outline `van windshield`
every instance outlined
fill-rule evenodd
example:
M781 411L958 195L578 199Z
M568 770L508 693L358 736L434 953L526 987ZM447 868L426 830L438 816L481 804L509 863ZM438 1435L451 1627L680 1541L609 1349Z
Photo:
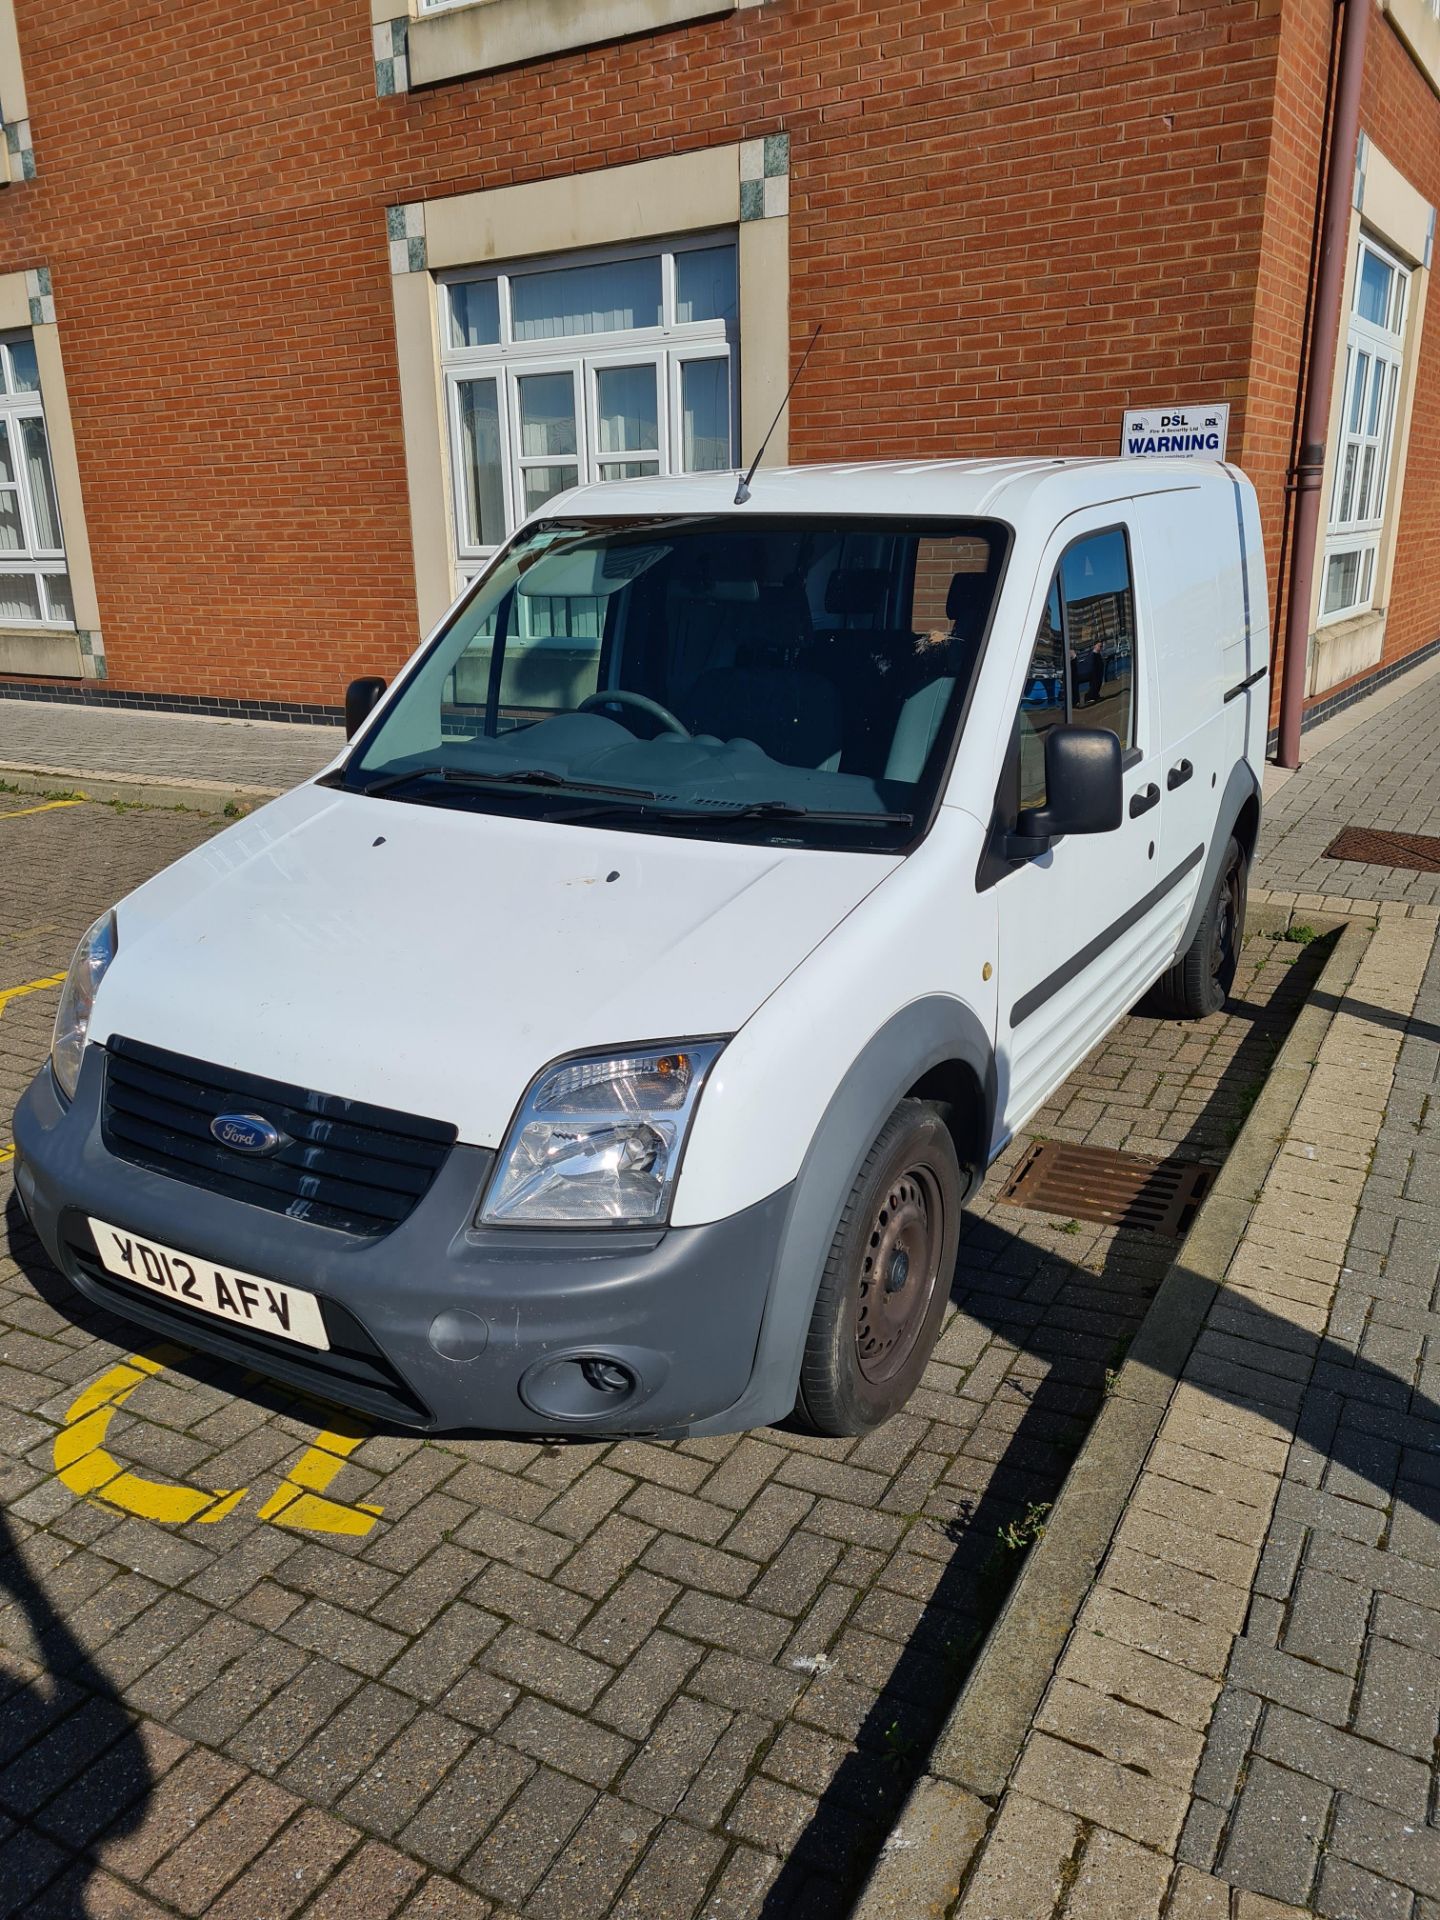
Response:
M722 517L642 521L546 521L526 531L481 580L418 665L343 776L345 786L401 801L500 811L645 831L881 849L907 844L925 824L987 630L1009 534L999 523Z

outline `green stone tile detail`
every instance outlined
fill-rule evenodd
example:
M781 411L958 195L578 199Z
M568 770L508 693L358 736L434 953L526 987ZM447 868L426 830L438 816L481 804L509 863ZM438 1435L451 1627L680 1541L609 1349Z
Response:
M36 283L38 292L42 297L51 295L53 290L51 280L50 269L42 266L36 270Z
M764 172L767 177L787 175L790 167L790 136L786 133L766 135L764 146Z
M763 179L754 181L741 181L740 186L740 219L745 222L765 218Z
M426 244L424 237L411 237L408 242L408 250L409 270L413 272L424 271L427 265Z
M29 302L30 321L32 326L38 326L44 324L43 303L39 298L31 298Z
M406 208L402 205L386 207L387 238L391 241L406 239Z
M375 61L376 87L377 97L383 98L393 96L397 91L395 81L395 65L393 59Z

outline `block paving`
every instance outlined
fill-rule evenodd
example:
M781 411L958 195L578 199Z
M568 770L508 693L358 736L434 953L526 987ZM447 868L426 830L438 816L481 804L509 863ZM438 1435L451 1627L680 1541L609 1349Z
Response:
M1277 1920L1314 1912L1333 1920L1435 1920L1440 1914L1440 1834L1433 1819L1440 1690L1440 1428L1434 1336L1440 1267L1440 960L1434 907L1381 905L1374 933L1309 1070L1303 1094L1057 1667L955 1910L960 1920L1041 1920L1122 1913L1134 1920ZM1123 1370L1114 1392L1148 1398L1156 1383Z
M871 1437L836 1443L773 1429L719 1439L574 1445L371 1430L344 1457L327 1495L383 1509L363 1535L325 1535L261 1521L256 1508L337 1416L216 1364L183 1356L136 1387L105 1439L117 1461L147 1478L253 1491L220 1520L167 1527L71 1492L54 1472L54 1438L76 1394L144 1341L70 1293L8 1203L0 1272L0 1915L220 1916L435 1920L837 1916L845 1912L953 1697L1016 1559L999 1532L1021 1539L1054 1495L1174 1249L1172 1243L991 1206L1024 1141L993 1172L965 1235L952 1312L922 1387L906 1412ZM1201 1394L1166 1436L1175 1451L1165 1501L1135 1511L1126 1548L1139 1571L1096 1598L1021 1783L1057 1837L1118 1810L1081 1868L1127 1886L1183 1820L1180 1780L1198 1760L1249 1555L1255 1505L1190 1458L1217 1418ZM1310 950L1258 937L1247 946L1233 1009L1194 1028L1133 1016L1077 1072L1031 1133L1220 1162L1315 971ZM87 805L31 814L0 798L0 986L54 976L95 913L218 825L199 815ZM0 1115L45 1055L57 988L0 1002ZM1156 1546L1185 1522L1224 1521L1196 1584L1217 1594L1215 1609L1163 1607ZM1221 1435L1236 1471L1280 1474L1265 1416L1244 1414L1242 1444ZM1190 1664L1181 1709L1158 1718L1146 1683L1173 1645ZM1051 1783L1059 1757L1092 1781L1079 1813ZM1119 1812L1141 1762L1156 1769L1135 1817ZM1357 1506L1340 1489L1296 1493Z

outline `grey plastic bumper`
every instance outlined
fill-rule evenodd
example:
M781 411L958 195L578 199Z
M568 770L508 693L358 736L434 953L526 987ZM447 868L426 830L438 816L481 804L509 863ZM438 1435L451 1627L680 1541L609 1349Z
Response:
M474 1230L469 1226L493 1156L476 1148L456 1147L410 1219L379 1240L364 1240L294 1220L119 1161L102 1144L99 1114L105 1057L88 1048L74 1104L63 1106L47 1065L36 1077L14 1115L17 1188L46 1251L80 1292L154 1332L364 1411L422 1429L577 1434L724 1431L743 1405L741 1424L782 1415L795 1378L788 1359L767 1365L764 1411L757 1406L757 1354L790 1203L788 1187L738 1215L709 1225L661 1232ZM96 1260L87 1214L233 1268L319 1294L334 1349L328 1356L224 1322L105 1273ZM632 1392L607 1394L585 1384L581 1358L616 1361L634 1377Z

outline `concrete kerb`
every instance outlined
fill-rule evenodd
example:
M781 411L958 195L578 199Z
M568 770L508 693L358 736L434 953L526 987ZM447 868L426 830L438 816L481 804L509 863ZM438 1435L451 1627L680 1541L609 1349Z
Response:
M856 1907L852 1920L938 1920L953 1909L1032 1722L1158 1431L1174 1386L1249 1222L1307 1085L1321 1042L1372 939L1371 903L1356 903L1358 916L1300 914L1318 932L1340 927L1339 939L1281 1048L1264 1086L1146 1315L1112 1389L1072 1466L1038 1543L1032 1548L936 1742L929 1770L913 1787Z
M0 785L19 793L44 795L61 792L102 803L119 802L125 804L223 814L230 808L246 813L276 797L282 789L175 779L160 781L141 776L110 777L69 768L0 765Z

